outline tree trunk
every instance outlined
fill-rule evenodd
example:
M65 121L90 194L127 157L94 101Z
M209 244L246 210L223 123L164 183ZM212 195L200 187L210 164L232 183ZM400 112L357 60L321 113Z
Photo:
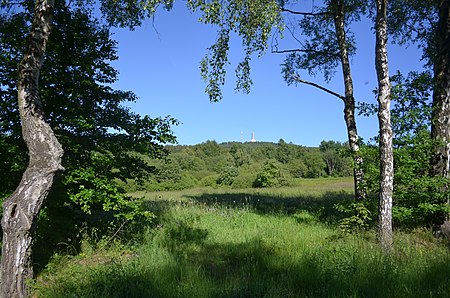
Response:
M365 199L367 195L364 178L363 165L363 159L359 151L358 136L355 115L355 103L353 91L353 85L348 54L347 41L345 31L345 25L344 4L343 0L335 0L332 5L333 5L334 14L333 12L336 35L340 50L340 56L342 67L345 88L344 111L344 116L347 128L348 138L350 148L354 164L354 180L355 198L360 201Z
M3 217L1 222L3 230L3 240L1 270L1 297L27 297L26 280L33 277L33 271L31 257L34 230L38 213L52 186L56 174L63 169L61 163L63 151L52 130L45 120L38 90L38 81L50 31L54 5L53 0L36 0L35 13L30 34L28 38L23 59L19 65L18 96L19 108L22 124L22 134L29 151L29 164L17 189L3 204Z
M393 163L393 148L392 141L393 135L391 126L390 103L390 82L388 70L387 43L387 25L386 18L387 0L376 0L377 10L375 29L376 31L376 45L375 60L378 82L378 94L377 98L379 106L378 114L380 135L379 141L380 159L380 182L379 205L379 214L378 239L383 249L387 251L391 249L393 241L392 220L392 207L393 185L394 172Z
M439 177L449 178L450 157L450 0L438 0L439 18L436 37L437 37L436 44L437 52L434 61L434 77L435 85L433 94L432 127L431 131L433 139L439 142L439 146L436 149L435 154L432 160L432 175ZM450 218L447 218L446 223L441 227L449 229L449 231L443 231L450 236Z

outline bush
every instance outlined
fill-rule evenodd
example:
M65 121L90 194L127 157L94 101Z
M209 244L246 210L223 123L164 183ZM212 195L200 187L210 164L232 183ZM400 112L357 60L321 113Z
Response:
M393 214L394 224L413 228L420 226L438 227L444 221L445 217L450 211L447 204L447 199L449 194L445 187L448 181L440 177L430 177L429 173L431 169L430 160L433 155L436 144L431 138L429 131L425 129L410 135L394 140L396 144L394 151L394 198ZM375 193L379 192L379 155L376 146L362 146L362 154L363 152L365 176L368 189Z
M253 184L254 187L264 187L262 188L269 187L287 185L287 180L282 170L281 165L278 161L274 160L268 160L264 165L263 169L257 175L256 179Z
M253 173L249 171L243 171L241 170L239 175L235 178L231 186L233 188L238 189L247 188L251 188L256 178L256 173Z
M431 140L429 131L423 130L414 135L411 139L404 138L408 145L394 150L395 169L394 186L394 199L396 203L393 212L395 223L414 227L426 225L431 226L440 226L449 212L447 201L450 192L446 188L448 180L441 177L430 177L429 172L431 171L430 158L434 153L434 149L437 144Z
M217 179L217 184L224 185L228 185L228 186L232 184L234 180L238 175L239 174L239 170L236 168L232 166L228 166L228 167L223 168L218 178Z
M218 175L211 175L209 176L204 177L199 181L199 185L201 186L208 187L216 187L217 185Z
M373 219L373 212L371 212L366 202L355 202L345 203L336 203L334 208L339 211L343 213L347 216L339 221L339 226L342 231L349 233L354 231L358 231L367 229Z
M219 174L213 171L205 170L201 170L199 171L185 171L184 173L193 177L197 180L200 181L204 178L210 176Z

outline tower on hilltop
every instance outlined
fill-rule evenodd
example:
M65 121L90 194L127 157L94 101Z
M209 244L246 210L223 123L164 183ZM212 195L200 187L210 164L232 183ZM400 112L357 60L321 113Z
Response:
M251 138L250 142L256 142L255 135L254 131L253 133L252 131Z

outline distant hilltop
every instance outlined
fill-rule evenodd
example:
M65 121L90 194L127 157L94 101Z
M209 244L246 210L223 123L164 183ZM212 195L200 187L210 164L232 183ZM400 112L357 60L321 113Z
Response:
M166 145L165 147L171 150L175 150L184 148L195 147L203 144L214 143L221 147L225 148L229 148L233 146L234 145L238 145L249 146L255 148L255 147L272 146L276 146L281 143L286 143L281 139L277 142L261 141L257 141L255 138L255 141L251 141L253 140L243 142L239 141L230 141L218 143L214 140L208 140L204 142L198 144L190 145ZM318 148L318 146L314 147L309 147L301 145L294 144L292 143L287 143L290 145L307 148Z

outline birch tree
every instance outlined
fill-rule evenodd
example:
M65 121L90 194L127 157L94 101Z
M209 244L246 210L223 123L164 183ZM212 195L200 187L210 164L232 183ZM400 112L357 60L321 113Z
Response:
M387 0L376 0L376 9L375 30L376 34L375 57L375 62L378 84L378 92L377 96L378 106L379 136L380 172L379 212L378 229L378 239L383 249L388 252L391 249L393 242L392 220L393 188L394 168L393 159L393 135L391 126L390 103L390 81L388 67L387 40L388 40L387 23Z
M286 14L303 16L293 28L289 30L298 43L300 47L296 49L278 50L279 45L275 42L273 52L278 53L288 53L283 69L285 80L289 83L301 83L311 85L340 99L344 105L344 119L346 124L348 140L354 165L353 169L355 196L356 200L365 200L367 193L364 179L363 164L363 159L360 152L359 141L355 116L355 103L353 83L350 62L350 56L356 52L353 35L348 28L351 21L358 20L365 9L365 4L360 1L329 0L325 2L325 6L316 8L311 12L303 12L295 11L285 8L281 8ZM338 64L340 64L342 71L345 94L342 95L325 87L306 80L297 73L297 69L306 69L313 76L318 70L323 72L326 81L330 80ZM298 37L294 34L295 29L300 29L306 38Z
M435 155L432 160L432 171L434 176L442 177L446 179L450 179L450 0L437 0L439 18L436 30L436 55L434 63L434 85L432 115L432 126L431 133L433 139L437 140L440 144L436 149ZM447 237L450 238L450 214L441 228ZM448 203L450 206L450 198L448 198ZM446 188L450 187L447 182Z
M61 164L63 150L50 126L46 123L38 90L38 84L40 72L46 49L48 39L50 34L54 4L53 0L36 0L35 13L25 50L24 56L19 66L18 89L18 96L19 108L22 126L22 135L29 152L29 164L16 191L3 203L3 215L2 220L3 238L1 272L2 297L27 297L26 280L33 277L33 271L31 259L33 236L33 231L36 225L37 216L51 188L57 174L64 169Z
M33 264L31 259L34 234L37 222L37 216L44 204L58 174L63 171L62 161L63 149L51 127L47 122L39 89L39 82L51 30L54 11L54 0L36 0L34 7L34 14L24 50L24 54L18 68L17 96L22 130L22 136L28 149L29 163L16 190L3 203L3 215L2 220L3 238L1 272L1 297L27 297L27 280L33 278ZM168 122L164 121L160 122L147 118L141 119L136 115L128 114L124 117L130 117L136 122L130 123L120 123L135 131L128 134L131 142L144 148L139 140L136 144L135 133L138 138L150 140L156 135L158 143L167 138L172 138L168 128ZM19 3L3 1L0 6L7 12L11 5L27 5L27 2ZM56 109L63 110L68 107L63 97ZM151 1L147 6L157 7L160 1ZM154 12L154 9L147 9L143 15L147 16ZM140 20L134 19L135 15L131 14L129 22ZM5 123L18 123L11 119L6 119ZM109 78L107 74L102 82L106 84ZM47 111L54 116L59 112ZM151 130L156 128L159 132L155 134ZM120 2L125 6L131 2ZM168 1L160 2L169 6ZM94 72L92 68L86 74ZM111 118L119 119L114 114ZM158 152L157 146L152 149ZM114 71L108 74L114 76ZM120 124L113 127L119 128Z
M433 159L433 174L449 178L450 122L450 1L442 0L438 2L438 12L439 18L436 30L436 54L434 64L434 74L435 84L433 96L432 133L433 138L442 142L442 146L439 146Z

